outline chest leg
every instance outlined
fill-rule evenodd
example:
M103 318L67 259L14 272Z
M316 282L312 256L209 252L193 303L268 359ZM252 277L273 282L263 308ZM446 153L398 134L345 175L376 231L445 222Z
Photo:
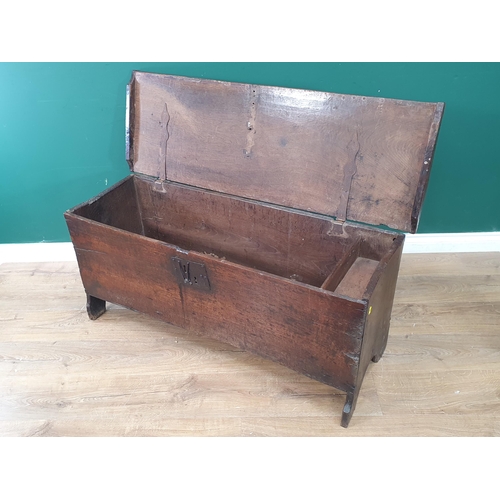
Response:
M357 401L360 387L360 384L351 391L347 393L346 402L343 409L341 423L342 427L347 428L348 426L356 406Z
M88 294L87 295L87 302L86 306L88 315L91 320L95 320L105 313L106 309L106 301L103 300Z

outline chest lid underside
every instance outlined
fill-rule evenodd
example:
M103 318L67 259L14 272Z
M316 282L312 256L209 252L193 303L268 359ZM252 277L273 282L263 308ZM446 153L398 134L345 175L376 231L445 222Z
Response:
M444 108L444 103L428 103L216 81L138 72L134 72L128 88L127 125L127 159L133 171L155 177L233 195L336 217L340 220L348 220L377 225L381 224L407 232L416 232L423 200L427 186L438 132Z

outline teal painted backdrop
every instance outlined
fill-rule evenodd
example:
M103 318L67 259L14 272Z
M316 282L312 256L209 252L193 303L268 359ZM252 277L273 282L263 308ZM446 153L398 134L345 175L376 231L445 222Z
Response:
M188 76L346 93L426 101L444 101L446 106L428 190L418 233L442 232L499 231L500 223L500 64L494 63L5 63L0 65L0 183L0 243L55 241L70 241L63 216L65 210L97 194L129 173L124 157L125 87L133 69Z

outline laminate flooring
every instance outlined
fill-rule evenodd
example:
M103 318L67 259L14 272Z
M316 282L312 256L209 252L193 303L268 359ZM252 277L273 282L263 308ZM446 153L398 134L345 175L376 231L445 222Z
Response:
M345 394L279 365L215 341L208 340L139 313L108 303L108 311L96 321L89 321L85 308L85 296L76 263L5 263L0 266L0 436L500 436L500 252L468 254L403 254L387 348L382 359L368 368L349 429L339 426Z

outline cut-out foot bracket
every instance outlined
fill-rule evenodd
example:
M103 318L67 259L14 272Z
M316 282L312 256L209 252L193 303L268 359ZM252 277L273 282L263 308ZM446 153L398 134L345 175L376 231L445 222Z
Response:
M86 306L88 315L91 320L95 320L104 314L106 310L106 301L93 296L87 294L87 304Z
M347 428L350 422L352 416L355 409L359 392L359 388L354 388L352 391L347 393L346 402L343 409L342 415L341 426Z

